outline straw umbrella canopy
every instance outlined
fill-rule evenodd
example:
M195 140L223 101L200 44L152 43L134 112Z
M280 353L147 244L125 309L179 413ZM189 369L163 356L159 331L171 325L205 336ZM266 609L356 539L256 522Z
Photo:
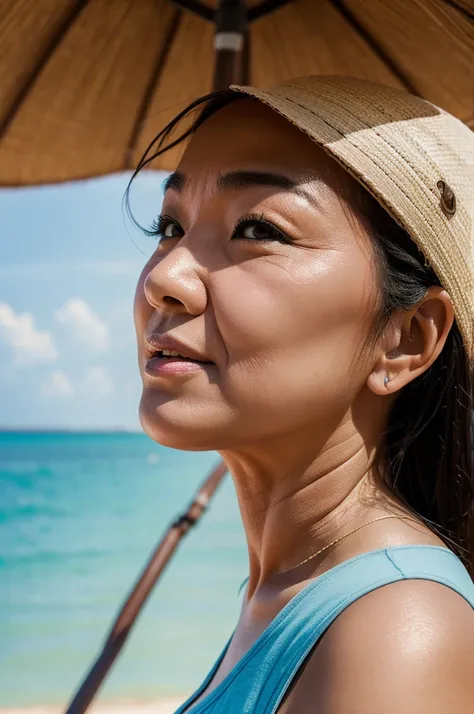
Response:
M11 0L0 5L0 186L18 186L65 181L101 175L134 168L147 145L171 117L196 97L237 80L265 86L291 77L309 74L347 74L405 88L430 100L474 127L474 0L230 0ZM178 157L178 149L162 157L153 167L161 169L173 169Z

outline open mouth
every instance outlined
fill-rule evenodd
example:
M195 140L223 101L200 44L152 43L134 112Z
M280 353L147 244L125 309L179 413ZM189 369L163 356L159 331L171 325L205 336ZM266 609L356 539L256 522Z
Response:
M183 355L177 351L165 349L153 349L148 352L149 356L145 366L145 371L149 376L164 377L177 376L175 377L190 375L197 373L215 364L213 362L201 360Z
M164 350L157 350L150 354L150 359L157 358L162 358L168 360L180 361L189 362L193 362L205 364L212 364L212 362L203 360L192 359L188 357L186 357L175 351L163 349Z

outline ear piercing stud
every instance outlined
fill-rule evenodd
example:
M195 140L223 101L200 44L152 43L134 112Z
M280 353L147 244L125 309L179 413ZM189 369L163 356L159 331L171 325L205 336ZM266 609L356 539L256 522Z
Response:
M386 386L387 385L389 381L389 377L387 376L385 376L384 381L384 386Z

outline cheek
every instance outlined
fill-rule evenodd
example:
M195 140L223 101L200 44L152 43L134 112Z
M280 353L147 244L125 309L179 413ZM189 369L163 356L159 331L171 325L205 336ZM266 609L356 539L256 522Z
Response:
M349 261L347 256L334 253L313 259L312 264L301 264L270 261L245 268L234 267L222 275L216 290L215 310L218 327L228 352L230 362L259 358L275 361L277 354L288 355L297 353L302 359L308 352L312 357L322 355L324 346L333 351L332 356L345 346L352 354L367 332L373 299L373 282L371 266L365 256L353 256Z
M228 354L228 367L223 371L221 386L226 401L247 414L249 428L285 430L290 425L295 428L321 416L338 418L345 413L365 381L365 375L354 359L368 330L372 289L371 269L365 260L345 261L332 257L315 266L312 280L307 280L307 271L278 271L279 279L275 279L275 264L259 272L258 278L249 271L240 271L231 277L227 276L221 299L217 300L216 321Z

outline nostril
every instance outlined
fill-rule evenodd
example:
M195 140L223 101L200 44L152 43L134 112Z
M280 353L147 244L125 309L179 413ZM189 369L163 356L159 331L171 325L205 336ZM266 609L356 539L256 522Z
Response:
M163 298L163 302L166 304L171 305L182 305L181 301L171 296L165 295Z

